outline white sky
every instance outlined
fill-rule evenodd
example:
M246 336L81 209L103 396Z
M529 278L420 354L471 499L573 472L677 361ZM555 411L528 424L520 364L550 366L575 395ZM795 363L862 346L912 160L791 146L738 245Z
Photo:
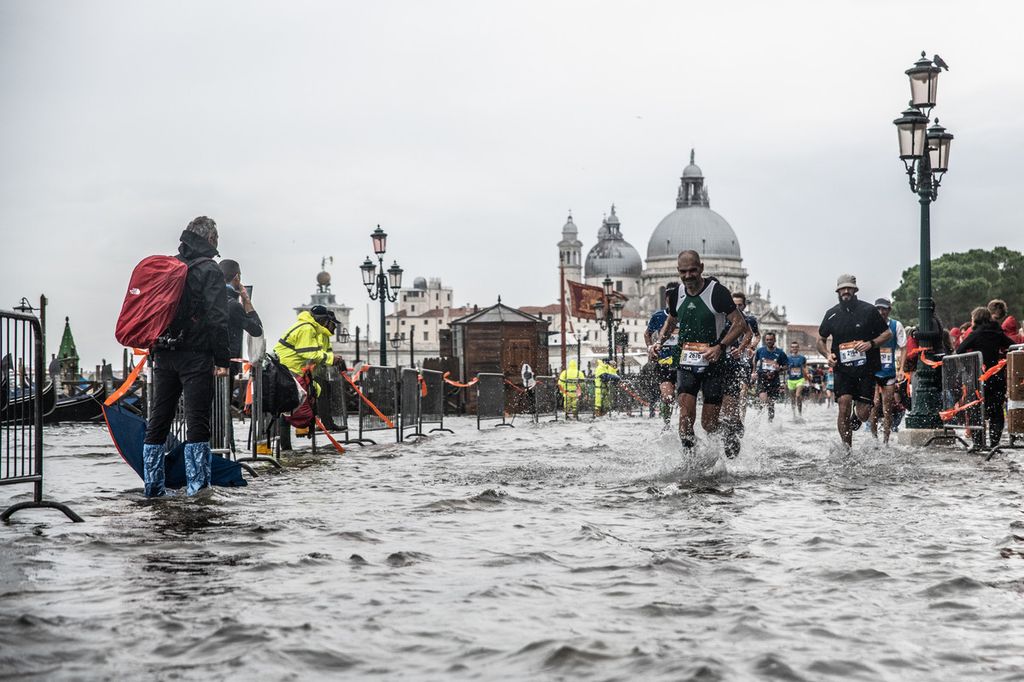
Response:
M645 256L648 237L670 210L692 145L707 179L713 208L732 224L740 240L745 266L796 323L816 323L832 301L836 274L856 272L864 299L890 293L918 255L918 203L907 187L891 121L904 109L909 91L904 73L922 49L941 54L952 68L941 76L936 114L955 136L949 172L932 213L933 254L999 245L1024 250L1018 195L1024 136L1020 35L1024 3L1016 2L565 2L76 2L0 0L0 230L0 308L43 292L50 298L49 351L56 351L64 315L70 315L84 365L121 356L112 332L130 270L144 255L175 252L180 231L195 215L208 214L218 221L222 256L239 260L271 339L294 317L290 307L308 300L322 255L334 256L334 291L363 325L367 300L357 267L370 250L369 233L378 222L390 235L388 262L397 258L407 277L438 276L455 288L456 302L543 304L557 300L557 240L571 207L587 250L593 245L602 215L615 202L625 238Z

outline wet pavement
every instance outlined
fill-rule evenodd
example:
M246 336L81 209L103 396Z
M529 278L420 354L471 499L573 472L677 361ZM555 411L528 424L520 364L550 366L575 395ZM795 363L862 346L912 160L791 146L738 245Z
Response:
M736 460L719 460L720 444L705 442L695 457L683 458L676 437L654 421L619 416L595 423L531 423L518 417L515 429L476 428L470 419L449 420L456 432L410 443L290 456L283 471L266 469L244 489L218 489L202 499L144 500L139 478L121 461L101 426L70 425L46 429L47 497L69 503L87 522L73 525L56 511L21 511L0 533L0 678L20 679L324 679L344 676L419 679L740 679L1024 680L1024 523L1018 455L999 456L989 463L958 450L880 446L858 432L852 454L837 447L832 413L813 405L799 424L784 407L772 425L752 410L742 455ZM0 488L0 507L29 497L30 486Z

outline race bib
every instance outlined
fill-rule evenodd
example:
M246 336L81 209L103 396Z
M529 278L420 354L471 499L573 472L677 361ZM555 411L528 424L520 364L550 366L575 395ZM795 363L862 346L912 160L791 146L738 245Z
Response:
M685 366L693 368L702 369L707 367L709 363L703 354L708 350L710 344L689 342L682 344L681 349L680 363Z
M774 373L778 372L779 366L777 361L773 359L762 359L759 364L759 369L761 372Z
M670 336L661 344L663 348L676 347L679 343L678 332Z
M882 366L892 366L894 363L894 356L892 348L884 348L880 350L880 358Z
M841 364L855 367L864 365L866 362L866 352L855 350L855 346L861 342L855 341L840 344L839 349L839 360Z
M803 373L800 367L791 367L789 370L789 378L795 380L799 379L803 377Z

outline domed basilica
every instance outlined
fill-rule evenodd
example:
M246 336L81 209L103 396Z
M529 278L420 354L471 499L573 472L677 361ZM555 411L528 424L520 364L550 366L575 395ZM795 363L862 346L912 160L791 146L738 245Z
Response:
M626 309L645 318L663 305L665 285L677 279L677 257L682 250L693 249L702 255L706 275L714 276L732 291L747 292L749 311L768 322L767 327L779 329L785 335L785 313L760 296L760 286L747 288L747 270L743 267L740 244L736 233L726 219L710 208L709 194L701 168L695 164L694 153L691 149L690 162L683 171L676 198L676 207L656 225L647 243L646 268L637 250L624 238L614 204L598 231L597 242L588 252L585 259L581 258L583 244L578 237L578 229L570 215L562 230L562 239L558 245L566 279L600 286L606 277L611 278L615 289L629 297Z

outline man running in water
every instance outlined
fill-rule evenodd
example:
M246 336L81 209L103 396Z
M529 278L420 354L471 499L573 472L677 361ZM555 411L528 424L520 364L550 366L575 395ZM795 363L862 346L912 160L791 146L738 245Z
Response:
M667 310L663 308L655 312L651 317L644 335L645 340L651 360L656 363L656 373L660 390L661 404L660 409L661 415L666 425L670 423L672 404L675 399L675 389L679 356L678 335L672 335L662 343L659 350L655 352L655 338L663 327L669 316ZM670 291L678 291L679 281L667 285L663 303L667 305Z
M854 275L844 274L838 278L836 289L839 303L826 312L819 328L817 349L829 362L835 373L834 377L835 393L838 405L837 428L841 439L847 447L852 446L852 434L869 416L874 397L875 381L874 373L881 369L879 347L891 339L892 334L881 314L874 306L857 298L858 287ZM827 342L831 336L831 347Z
M879 347L881 369L875 373L877 384L871 414L871 428L873 435L877 436L878 416L881 411L883 418L883 442L888 443L893 424L893 416L895 400L895 393L898 383L898 376L903 366L903 354L907 339L906 332L900 321L890 319L891 303L887 298L878 298L875 302L875 306L888 326L892 337Z
M767 407L769 421L773 421L775 414L774 403L782 396L781 375L790 361L782 349L776 347L776 333L768 331L764 335L764 345L759 348L754 357L755 372L757 373L757 387L762 407Z
M807 358L800 353L799 342L790 342L790 352L788 356L787 383L787 389L789 393L794 418L802 414L803 393L809 380L807 364Z
M726 358L728 377L722 402L722 421L726 455L731 458L738 454L744 430L744 421L746 406L746 398L748 383L751 372L751 348L756 346L760 339L757 319L753 315L745 314L746 296L741 292L732 293L733 302L742 314L748 325L748 331L730 346ZM727 321L727 329L732 324Z
M704 266L697 251L687 250L678 254L677 269L683 286L668 293L668 317L655 345L658 350L679 327L680 359L677 374L677 388L679 411L679 434L684 450L691 450L695 445L694 423L696 418L697 393L702 392L704 400L701 418L703 428L709 435L717 431L722 398L727 380L724 350L748 331L747 323L733 301L730 292L715 279L703 277ZM731 324L726 332L727 319Z

